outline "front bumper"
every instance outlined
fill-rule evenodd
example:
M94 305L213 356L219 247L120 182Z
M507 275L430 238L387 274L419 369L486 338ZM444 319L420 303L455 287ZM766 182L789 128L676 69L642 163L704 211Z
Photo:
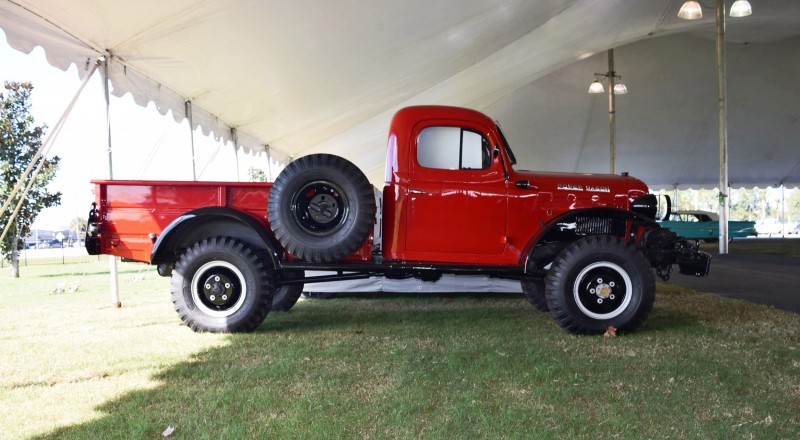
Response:
M644 234L642 245L642 251L655 269L658 276L667 282L672 271L672 265L677 264L679 268L679 273L686 275L707 276L710 270L711 255L698 249L698 243L681 238L670 230L662 228L655 228Z
M711 256L709 253L701 251L697 251L693 253L679 254L675 260L679 267L679 273L686 275L703 276L708 276L710 269Z

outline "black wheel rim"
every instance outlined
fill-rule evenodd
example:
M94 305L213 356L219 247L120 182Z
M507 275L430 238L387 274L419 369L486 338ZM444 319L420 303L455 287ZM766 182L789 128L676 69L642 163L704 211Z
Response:
M312 235L319 236L326 236L331 235L340 230L346 219L348 212L348 201L346 196L339 186L327 181L314 181L303 186L300 190L296 192L292 200L292 212L296 222L303 230Z
M196 271L192 279L191 292L195 305L201 310L210 316L221 317L229 316L241 308L246 295L246 284L240 271L233 265L224 261L214 261L205 264Z
M632 283L630 277L625 270L615 263L602 261L591 264L584 268L576 277L573 287L573 294L576 304L583 314L591 318L602 320L614 318L624 312L631 300Z

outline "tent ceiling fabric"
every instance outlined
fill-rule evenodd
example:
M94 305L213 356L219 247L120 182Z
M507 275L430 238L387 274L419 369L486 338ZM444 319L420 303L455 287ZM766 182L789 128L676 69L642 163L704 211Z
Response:
M64 69L75 63L81 71L98 56L111 55L111 79L115 96L131 93L138 104L154 102L163 114L170 110L178 121L184 117L184 100L192 100L194 124L256 152L268 145L278 160L319 151L334 151L356 162L375 183L382 182L386 134L391 113L402 106L421 103L469 106L499 118L525 164L538 170L605 171L607 126L602 99L585 93L593 72L604 72L604 50L617 47L617 70L622 73L631 93L619 99L619 165L654 186L714 185L716 131L712 12L696 23L676 18L681 0L494 0L407 1L307 0L266 1L140 0L133 2L90 0L0 0L0 25L12 47L25 52L42 45L52 66ZM800 181L797 106L799 68L800 2L793 0L753 1L754 16L729 22L731 182L744 185Z
M719 182L718 116L714 42L687 33L638 41L615 50L615 67L622 75L630 93L616 96L616 169L641 178L654 188L717 187ZM753 186L775 186L783 182L790 186L800 185L800 84L800 36L767 44L731 44L728 48L728 118L729 178L732 187ZM576 172L607 173L609 152L608 94L592 95L587 93L592 73L607 71L607 57L603 54L570 65L520 88L491 105L486 111L500 120L521 167L528 169L544 168ZM676 68L676 58L695 69ZM549 113L540 109L557 109Z

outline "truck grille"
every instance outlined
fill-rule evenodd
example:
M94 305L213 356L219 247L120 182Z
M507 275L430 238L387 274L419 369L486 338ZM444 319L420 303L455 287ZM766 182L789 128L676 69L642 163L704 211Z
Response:
M590 217L578 216L576 219L576 233L580 235L586 235L609 234L613 233L613 221L609 218Z

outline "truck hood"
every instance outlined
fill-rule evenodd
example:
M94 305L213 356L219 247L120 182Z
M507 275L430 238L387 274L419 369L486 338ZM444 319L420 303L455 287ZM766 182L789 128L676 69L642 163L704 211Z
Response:
M563 192L606 195L624 194L632 197L636 197L648 193L648 186L640 180L626 175L568 173L523 171L515 171L515 181L528 180L530 184L537 187L540 191L556 193Z

